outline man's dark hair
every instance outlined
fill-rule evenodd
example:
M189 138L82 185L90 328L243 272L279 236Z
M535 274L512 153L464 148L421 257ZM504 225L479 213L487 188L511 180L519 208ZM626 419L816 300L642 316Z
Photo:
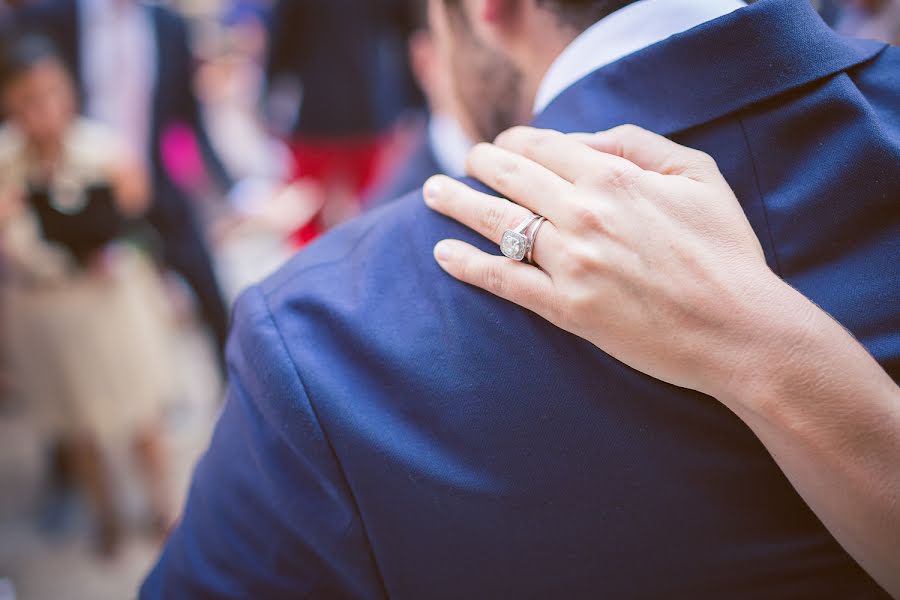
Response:
M427 0L406 0L406 5L408 18L410 25L410 30L414 32L428 28L428 4Z
M633 3L638 0L537 0L538 4L547 8L557 14L561 23L569 27L582 31L586 29L601 19L624 7ZM450 5L459 5L461 0L444 0Z
M638 0L538 0L538 4L545 6L558 14L561 22L566 25L580 30L584 30L603 18L624 7Z
M24 35L5 41L0 49L0 90L5 89L14 80L39 65L49 61L62 64L61 56L52 43L45 38L37 35Z

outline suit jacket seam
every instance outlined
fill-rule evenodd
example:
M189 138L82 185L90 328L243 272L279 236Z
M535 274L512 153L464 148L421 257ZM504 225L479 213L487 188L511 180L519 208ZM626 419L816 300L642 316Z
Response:
M740 127L742 136L747 149L757 195L761 206L766 232L769 244L772 250L772 254L775 264L775 271L779 276L783 276L781 264L775 239L771 228L770 219L765 201L765 199L759 179L758 170L752 147L749 140L743 118L739 114L736 118Z
M266 312L267 317L276 332L283 351L292 366L297 382L305 395L311 412L334 459L336 466L360 523L373 566L384 597L388 596L384 580L371 541L370 535L348 476L342 464L324 424L318 415L313 398L304 382L297 364L289 350L289 348L272 311L266 296L258 286L254 286L254 291L259 294ZM340 536L344 538L352 526L352 518ZM316 585L305 597L313 597Z

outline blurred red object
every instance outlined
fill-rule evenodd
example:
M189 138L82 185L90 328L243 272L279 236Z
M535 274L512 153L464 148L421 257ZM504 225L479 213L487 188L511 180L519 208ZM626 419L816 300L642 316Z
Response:
M342 196L347 196L357 212L361 206L361 200L378 181L388 156L392 153L394 140L392 135L348 139L339 141L309 138L289 143L294 163L292 181L309 180L325 192L325 204L339 202ZM335 225L325 216L330 206L325 205L318 215L291 235L290 242L297 247L305 246Z

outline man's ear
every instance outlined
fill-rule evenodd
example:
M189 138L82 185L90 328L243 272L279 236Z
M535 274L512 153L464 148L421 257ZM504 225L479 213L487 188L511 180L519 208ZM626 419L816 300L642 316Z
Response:
M419 85L429 98L434 94L433 85L434 70L437 68L434 44L431 33L423 28L412 34L408 42L410 63L414 75Z
M515 37L521 26L528 10L535 5L534 0L467 0L470 17L474 22L476 29L480 29L484 35L495 40L503 42Z
M527 2L520 0L478 0L481 5L480 10L479 18L496 27L507 28L510 24L514 23L521 17L524 6Z

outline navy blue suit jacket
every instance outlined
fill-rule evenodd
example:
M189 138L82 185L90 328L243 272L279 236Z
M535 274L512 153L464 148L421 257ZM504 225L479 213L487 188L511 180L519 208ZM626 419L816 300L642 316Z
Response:
M246 292L239 306L230 344L231 378L227 402L208 451L197 467L184 517L142 590L142 598L856 598L881 598L884 594L844 552L798 496L760 443L736 417L714 399L654 381L520 308L447 278L431 258L432 245L446 237L464 238L496 252L491 244L428 210L417 193L329 234L268 281ZM743 205L773 269L848 327L896 380L900 366L900 51L875 43L846 40L833 33L803 0L764 0L597 70L564 93L536 120L539 126L592 131L631 121L713 154Z

